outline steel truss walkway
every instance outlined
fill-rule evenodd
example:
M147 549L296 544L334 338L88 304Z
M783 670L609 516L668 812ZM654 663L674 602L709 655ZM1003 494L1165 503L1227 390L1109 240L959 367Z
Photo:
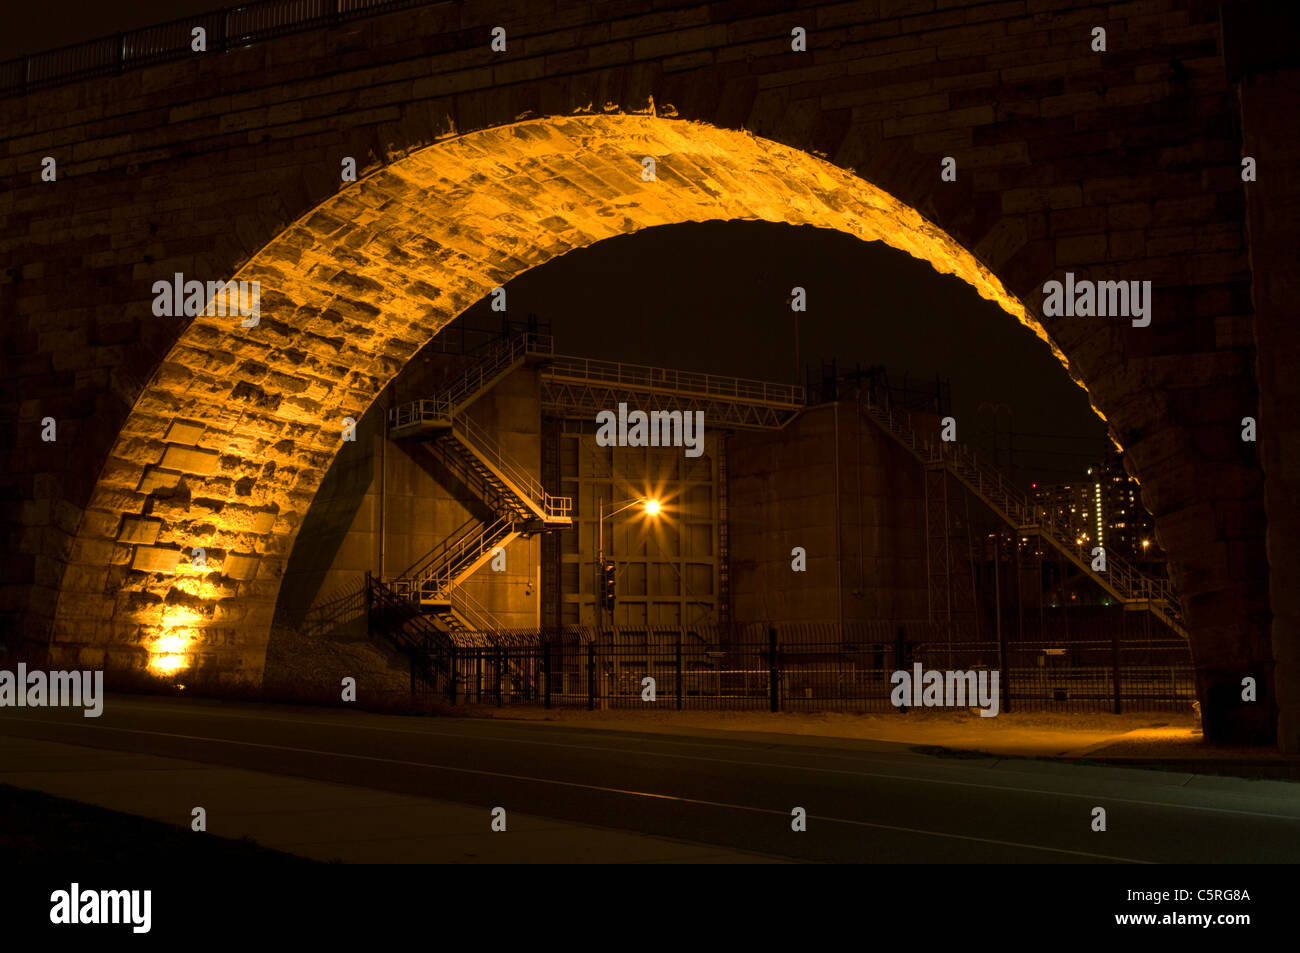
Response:
M769 382L572 357L557 356L541 365L542 412L554 417L594 419L599 412L616 408L621 401L636 409L652 409L660 411L703 411L710 430L761 430L782 428L806 406L805 393L802 387Z
M949 473L1006 523L1024 536L1035 535L1045 540L1073 564L1128 609L1149 611L1181 636L1187 637L1180 610L1167 580L1151 578L1111 552L1106 552L1105 571L1093 570L1091 553L1078 541L1085 537L1087 529L1039 506L995 469L980 461L970 449L958 444L924 438L915 432L908 413L864 401L863 412L928 468L941 468Z

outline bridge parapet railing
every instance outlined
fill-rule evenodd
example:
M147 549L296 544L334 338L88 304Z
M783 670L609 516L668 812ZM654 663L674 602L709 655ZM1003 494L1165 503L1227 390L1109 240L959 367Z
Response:
M0 94L20 93L72 81L119 73L129 69L211 53L227 52L282 35L414 7L442 5L449 0L264 0L235 7L226 8L33 54L0 63ZM206 51L197 54L192 47L195 27L204 28Z

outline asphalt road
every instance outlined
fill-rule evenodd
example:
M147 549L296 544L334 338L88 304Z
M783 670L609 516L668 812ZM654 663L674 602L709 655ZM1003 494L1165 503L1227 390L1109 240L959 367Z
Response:
M1300 859L1300 785L1018 759L939 757L884 743L732 733L681 735L462 718L417 718L239 703L110 696L100 719L85 718L79 709L0 709L0 734L204 762L506 810L796 860L833 862L1004 863L1293 863ZM806 810L807 831L792 831L792 809ZM1095 807L1106 810L1106 831L1092 830Z

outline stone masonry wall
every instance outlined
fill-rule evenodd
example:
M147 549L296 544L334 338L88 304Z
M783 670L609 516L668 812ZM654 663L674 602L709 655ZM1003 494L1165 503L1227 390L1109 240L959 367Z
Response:
M14 425L1 449L0 516L8 542L0 604L11 641L65 646L76 660L140 664L143 645L167 626L188 628L236 679L257 679L281 564L320 476L337 450L337 418L361 415L380 389L436 330L494 285L563 251L642 227L696 218L745 217L833 226L928 257L1035 324L1045 281L1063 277L1152 280L1155 312L1150 328L1097 318L1056 318L1045 331L1109 424L1144 492L1191 630L1203 700L1215 697L1214 736L1268 741L1274 728L1272 679L1258 705L1234 705L1227 691L1247 671L1267 672L1279 641L1294 647L1295 629L1270 632L1260 466L1238 423L1258 408L1238 101L1222 67L1218 3L1191 0L1102 3L875 0L798 6L761 0L707 4L617 0L529 4L523 16L504 3L470 2L423 8L7 99L0 106L0 307L7 367L0 402ZM179 272L205 280L251 277L263 282L262 327L242 336L210 319L158 318L150 310L152 282ZM176 571L196 538L209 543L214 575ZM646 154L659 160L658 190L642 189L636 163ZM356 156L364 181L340 183L342 157ZM508 52L491 52L489 30L507 29ZM791 51L792 27L808 30L808 52ZM58 181L41 181L42 157L58 159ZM942 157L957 159L957 181L940 181ZM40 440L44 417L58 421L58 441ZM1093 28L1107 30L1106 53L1090 48ZM573 117L560 129L529 116Z

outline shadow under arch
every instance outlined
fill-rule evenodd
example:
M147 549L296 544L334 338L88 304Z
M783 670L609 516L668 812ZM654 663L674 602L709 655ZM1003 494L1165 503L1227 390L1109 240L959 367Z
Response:
M260 322L246 329L238 316L199 316L186 328L135 403L100 476L75 540L55 617L51 655L83 664L176 671L197 663L231 681L259 681L283 569L317 488L342 444L344 418L360 419L382 390L438 331L497 286L571 250L658 225L711 220L759 220L832 229L894 247L960 278L1040 337L1069 372L1069 362L1038 321L977 258L918 212L857 176L811 154L745 133L699 123L641 115L606 114L531 120L458 136L424 147L346 187L284 230L231 278L261 283ZM97 533L109 514L130 513L116 537ZM144 463L144 480L128 482L117 474L137 472ZM193 547L203 547L207 563L194 565ZM654 158L654 177L643 175L646 156ZM102 596L88 611L86 591Z

